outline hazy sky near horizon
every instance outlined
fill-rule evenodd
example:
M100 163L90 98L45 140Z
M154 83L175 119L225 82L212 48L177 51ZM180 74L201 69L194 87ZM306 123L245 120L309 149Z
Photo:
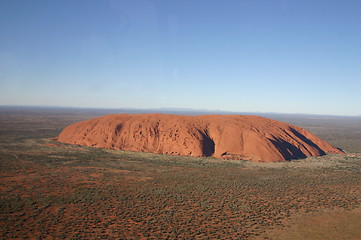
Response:
M150 108L169 107L235 111L361 115L361 0L338 1L332 0L178 0L115 0L111 1L71 0L52 1L0 0L0 105L37 105L116 108Z

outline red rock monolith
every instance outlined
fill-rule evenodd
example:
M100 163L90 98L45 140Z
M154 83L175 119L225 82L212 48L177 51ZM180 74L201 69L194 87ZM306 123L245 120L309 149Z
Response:
M243 115L212 115L192 116L157 114L120 114L101 117L71 124L62 131L58 137L58 141L66 143L79 145L139 152L150 152L154 153L200 157L213 156L217 158L234 159L243 159L255 161L273 162L323 155L327 153L344 153L302 128L285 123L257 116Z

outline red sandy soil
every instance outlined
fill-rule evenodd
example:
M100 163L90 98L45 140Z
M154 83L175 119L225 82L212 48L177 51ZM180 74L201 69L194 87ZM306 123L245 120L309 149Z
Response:
M156 114L138 114L134 115L120 114L118 115L110 115L75 123L65 128L58 137L58 141L65 143L103 148L142 152L200 157L205 156L213 156L217 158L236 159L244 159L256 161L272 162L323 155L327 153L343 153L309 132L299 127L262 117L245 115L214 115L192 116Z

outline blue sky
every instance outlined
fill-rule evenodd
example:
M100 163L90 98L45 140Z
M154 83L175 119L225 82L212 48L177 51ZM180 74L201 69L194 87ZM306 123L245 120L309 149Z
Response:
M0 0L0 105L39 105L117 108L148 108L171 107L235 111L361 115L361 1L305 0L224 0L136 0L92 1L88 0L54 1Z

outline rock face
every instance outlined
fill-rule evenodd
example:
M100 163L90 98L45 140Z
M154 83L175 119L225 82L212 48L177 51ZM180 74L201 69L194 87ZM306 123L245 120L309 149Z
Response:
M65 128L58 137L58 141L66 143L112 149L119 149L131 151L190 156L198 157L203 156L213 156L217 158L234 159L245 159L255 161L273 162L323 155L327 153L343 153L304 129L281 122L257 116L241 115L214 115L192 116L156 114L138 114L134 115L120 114L106 116L75 123Z

